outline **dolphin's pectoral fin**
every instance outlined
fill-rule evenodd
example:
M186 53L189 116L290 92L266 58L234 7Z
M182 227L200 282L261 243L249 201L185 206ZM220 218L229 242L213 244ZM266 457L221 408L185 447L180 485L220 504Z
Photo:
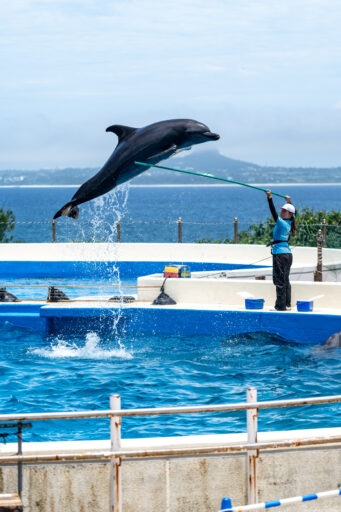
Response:
M155 160L162 160L168 158L173 155L176 151L177 150L177 146L176 145L172 145L164 150L164 151L158 153L146 159L147 162L151 162Z
M118 137L119 141L120 142L128 136L130 135L137 130L137 128L121 125L113 125L106 128L106 132L111 132L115 133Z

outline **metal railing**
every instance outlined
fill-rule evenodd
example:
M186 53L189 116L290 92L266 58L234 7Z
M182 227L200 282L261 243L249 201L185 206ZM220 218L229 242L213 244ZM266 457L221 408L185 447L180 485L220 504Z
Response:
M257 422L259 411L264 409L294 407L324 404L341 403L341 395L295 399L257 402L257 388L248 388L246 402L212 405L149 408L121 409L121 399L119 395L110 395L110 409L104 410L60 412L1 414L0 421L17 422L65 419L104 418L110 418L110 451L73 453L59 453L39 455L0 455L0 465L18 463L41 463L75 461L81 462L96 461L108 461L110 465L110 511L121 512L121 470L122 460L129 459L163 457L177 457L193 455L213 455L246 452L248 463L248 503L255 503L257 484L257 462L259 450L273 450L278 449L341 444L341 435L292 439L270 442L258 442L258 426ZM127 450L121 449L121 423L123 417L188 414L241 411L247 411L247 442L240 444L219 444L212 446Z
M19 421L12 423L0 423L0 430L4 430L0 434L0 435L5 443L8 437L15 435L17 438L18 456L22 456L22 450L23 436L22 434L23 428L31 428L31 423L23 423ZM17 484L18 496L21 496L22 492L23 481L22 474L22 462L18 460L17 467Z

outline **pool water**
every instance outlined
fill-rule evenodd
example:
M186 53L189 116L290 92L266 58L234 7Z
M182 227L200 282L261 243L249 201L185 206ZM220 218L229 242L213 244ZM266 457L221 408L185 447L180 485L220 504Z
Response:
M122 408L171 406L245 401L246 389L251 386L257 387L259 400L284 399L341 393L341 349L328 349L290 344L270 335L263 333L234 337L192 336L144 336L127 333L118 335L113 331L100 336L93 331L81 336L45 337L41 334L6 324L0 328L0 410L4 413L104 409L109 407L109 394L118 393L122 396ZM246 431L245 412L123 418L122 436L126 438L240 432ZM327 405L260 411L259 429L265 431L340 426L340 405ZM24 440L109 439L109 419L92 419L33 422L32 428L24 432Z

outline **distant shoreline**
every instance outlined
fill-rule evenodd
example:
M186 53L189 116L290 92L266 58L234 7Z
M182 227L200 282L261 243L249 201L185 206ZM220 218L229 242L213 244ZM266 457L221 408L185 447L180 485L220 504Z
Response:
M137 184L130 185L131 188L197 188L238 187L241 185L234 184L229 184L149 184L141 184L135 185ZM341 186L341 182L337 182L321 183L318 182L314 183L300 183L283 182L279 183L247 183L247 185L252 185L267 188L277 186L320 186ZM77 188L81 186L79 183L79 185L75 184L76 185L0 185L0 189L7 189L18 188L22 189L39 188Z

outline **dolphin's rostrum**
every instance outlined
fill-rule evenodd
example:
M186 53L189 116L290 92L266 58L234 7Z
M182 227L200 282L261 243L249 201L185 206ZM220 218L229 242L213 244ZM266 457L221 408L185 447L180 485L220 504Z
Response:
M118 143L113 153L98 173L83 184L72 197L71 201L67 203L54 215L54 219L64 215L77 219L79 214L78 205L105 194L115 187L131 179L145 171L149 167L143 167L135 164L136 161L152 164L156 164L162 160L167 159L177 152L197 144L220 139L219 135L211 132L205 124L189 119L176 119L158 122L141 128L136 128L119 125L109 126L105 131L115 133L118 137Z

